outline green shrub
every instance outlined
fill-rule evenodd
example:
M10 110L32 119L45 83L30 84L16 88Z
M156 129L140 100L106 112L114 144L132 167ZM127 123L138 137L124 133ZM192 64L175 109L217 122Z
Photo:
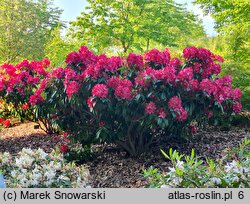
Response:
M234 156L234 160L229 161L235 153L235 149L232 153L229 152L220 160L216 162L211 159L206 159L206 163L202 160L195 156L194 149L190 156L183 155L176 151L171 150L170 148L168 156L163 150L162 152L165 157L172 162L172 167L170 167L168 172L161 173L156 169L152 168L152 167L147 170L144 170L144 175L148 178L150 183L148 187L158 188L160 187L163 188L181 187L186 188L212 188L216 187L225 188L229 187L232 188L239 188L237 187L250 188L250 173L249 169L250 165L250 156L249 149L250 140L245 140L240 146L237 150L237 157Z
M79 187L88 187L87 181L88 182L89 173L87 169L83 166L76 166L75 163L66 163L64 159L62 154L60 154L55 151L49 154L45 153L42 149L33 150L29 149L24 149L18 153L16 157L13 156L8 153L0 153L0 169L3 173L6 179L6 183L7 187L14 188L51 188L68 187L66 188Z

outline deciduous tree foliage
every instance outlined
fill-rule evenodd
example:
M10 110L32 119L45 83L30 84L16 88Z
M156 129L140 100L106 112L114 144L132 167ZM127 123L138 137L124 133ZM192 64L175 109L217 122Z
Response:
M165 46L176 46L178 41L182 37L186 37L194 34L199 36L204 34L203 29L197 18L193 14L189 13L179 4L174 3L172 0L165 1L159 0L147 0L143 1L139 0L119 0L115 1L109 0L88 0L89 5L86 9L86 12L82 12L80 17L78 17L76 21L71 22L71 30L73 35L98 51L102 50L111 45L120 47L123 52L138 50L148 50L153 41Z
M250 1L246 0L196 0L195 3L200 4L205 13L211 13L216 22L216 28L220 34L225 35L228 39L228 43L230 46L230 50L233 56L238 59L238 61L246 60L249 56L249 41L250 35L249 28L250 24L249 15Z
M74 41L75 40L64 36L61 36L61 27L60 25L54 29L51 33L50 39L48 41L45 46L45 56L50 59L52 65L55 66L55 67L64 65L64 62L66 57L69 52L73 50L77 50L79 45L78 42Z
M44 55L44 46L47 42L50 37L50 31L58 24L60 15L62 11L57 8L52 8L52 0L41 0L37 1L31 0L0 0L0 62L15 62L23 58L28 58L36 60L41 59Z

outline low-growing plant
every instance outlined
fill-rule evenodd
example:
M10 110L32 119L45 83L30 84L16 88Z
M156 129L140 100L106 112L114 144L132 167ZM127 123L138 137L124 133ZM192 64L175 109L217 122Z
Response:
M7 187L14 188L58 188L64 187L65 188L83 188L88 187L88 181L89 173L86 167L82 166L76 166L76 164L72 162L70 163L65 162L63 155L55 151L49 154L45 153L42 149L33 150L29 149L24 149L16 155L18 156L13 156L10 154L5 152L0 154L0 168L4 175L6 180Z
M229 153L217 162L211 159L206 159L206 161L199 159L195 154L193 149L190 156L184 155L170 149L168 154L161 150L162 154L169 160L170 160L172 165L169 169L169 171L160 173L156 168L151 167L144 171L144 176L149 179L149 187L158 188L174 188L178 187L187 188L212 188L216 187L223 188L240 188L238 187L246 188L250 188L250 159L249 148L250 140L245 140L238 149L238 157L232 157L231 151L226 153Z

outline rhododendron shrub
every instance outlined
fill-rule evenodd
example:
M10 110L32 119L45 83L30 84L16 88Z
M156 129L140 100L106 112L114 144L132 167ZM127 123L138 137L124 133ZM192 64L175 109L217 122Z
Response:
M46 79L49 75L49 72L45 70L50 66L49 60L45 59L41 62L24 60L16 65L8 64L4 64L0 66L0 96L8 106L12 106L12 115L17 116L22 120L20 121L26 120L24 119L32 120L34 119L33 114L33 109L31 106L35 103L39 101L43 101L43 97L41 96L42 88L38 88L42 80Z
M46 94L44 94L46 88L52 74L48 71L52 68L48 59L45 59L41 61L32 61L24 60L17 65L5 64L1 65L0 74L1 78L0 79L0 96L3 100L6 105L11 108L11 113L9 116L19 117L21 121L28 120L38 122L41 128L50 134L55 132L55 126L53 123L53 118L51 117L54 110L44 102L47 101ZM40 108L39 108L38 104L42 104Z
M175 137L180 139L196 133L199 127L203 127L209 120L241 111L240 99L242 95L240 89L233 89L231 85L232 80L230 76L218 77L220 70L220 65L223 61L222 57L215 55L205 48L188 47L183 50L183 59L171 58L169 50L159 51L154 49L142 55L131 53L126 57L108 57L103 54L97 56L86 47L81 47L79 51L70 53L66 59L67 66L65 69L59 68L53 71L51 85L55 89L49 97L54 105L60 127L71 134L73 139L85 144L99 141L114 142L123 146L131 155L137 155L149 147L157 132L162 132L165 137Z
M42 118L52 118L61 129L69 133L69 139L73 142L79 142L84 146L99 142L114 142L120 145L132 155L138 155L149 147L155 137L160 137L158 133L162 133L161 136L182 139L194 134L209 121L214 121L222 115L227 116L239 113L242 107L240 101L242 94L238 88L232 88L232 80L230 76L219 77L220 66L224 59L204 48L188 47L183 49L183 59L172 58L168 49L161 51L154 49L141 55L131 53L126 57L108 57L104 54L96 55L83 45L78 52L69 53L65 61L67 65L65 68L56 68L49 74L37 68L34 70L39 70L39 75L46 76L40 80L28 101L22 101L22 108L26 111L30 104ZM15 68L5 65L6 74L16 75ZM12 86L4 84L9 80L4 79L5 83L0 83L0 89L9 90Z

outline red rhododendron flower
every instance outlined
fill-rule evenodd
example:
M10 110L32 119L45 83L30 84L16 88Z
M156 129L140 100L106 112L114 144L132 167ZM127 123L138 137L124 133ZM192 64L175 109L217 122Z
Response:
M172 58L169 63L169 66L175 68L175 69L179 69L182 63L178 58Z
M131 88L124 86L119 86L115 89L115 93L114 93L116 97L121 98L125 100L129 100L133 98L132 97Z
M224 61L223 57L219 55L212 54L211 57L215 59L214 60L218 61L223 63Z
M29 109L29 105L30 104L26 103L22 105L22 108L25 110Z
M11 123L9 119L7 119L3 121L2 124L3 126L7 128L8 127L12 124Z
M52 75L52 77L54 77L58 79L60 79L64 78L65 74L65 70L63 68L59 67L57 69L53 70Z
M114 89L116 89L116 87L120 85L122 83L122 79L121 78L112 76L111 78L107 80L107 84L109 88L110 87Z
M202 64L196 62L193 66L192 68L193 68L194 73L198 73L198 75L201 71Z
M163 108L160 108L158 111L158 117L160 118L164 118L162 119L166 118L167 115Z
M191 91L196 92L199 88L199 81L196 79L192 79L194 80L191 80L189 84L190 86Z
M23 60L23 61L16 65L16 68L19 69L24 68L29 66L29 61L26 59Z
M107 98L108 94L108 87L104 84L97 84L93 87L92 91L92 95L100 98Z
M141 69L143 66L143 57L141 55L137 55L133 53L130 53L127 58L127 63L129 67L135 67L137 69Z
M0 117L0 123L4 122L3 121L2 117L1 119Z
M50 60L46 58L45 57L42 61L43 66L46 68L50 66Z
M67 82L66 89L66 93L69 98L72 97L73 94L78 92L81 86L80 87L80 83L79 85L76 81L72 81L68 83Z
M206 61L211 60L211 55L212 55L211 51L205 48L197 48L197 53L196 57L205 62L208 62Z
M34 93L36 94L31 95L29 101L30 104L34 106L35 105L43 102L44 100L42 96L38 94Z
M188 47L183 50L183 54L184 58L189 59L195 58L198 52L197 48L193 46L192 47Z
M68 67L64 70L65 72L65 80L67 81L71 80L75 80L75 79L77 75L75 71Z
M176 119L180 122L182 122L186 120L188 116L188 112L184 109L183 108L179 109L176 113Z
M188 81L192 80L193 76L193 72L192 68L188 67L186 68L181 70L178 74L177 78L181 81Z
M162 52L160 52L160 51L156 49L154 49L150 50L151 51L145 53L145 60L149 62L157 63L158 64L165 65L169 64L170 60L170 56L169 51L170 50L166 49Z
M156 111L156 106L154 102L150 102L146 104L145 109L146 114L154 114Z
M83 66L87 66L96 62L98 57L91 51L87 48L89 47L84 46L81 46L78 52L78 54L77 59L78 57L82 60L80 61L85 65ZM79 59L75 60L78 61L78 60Z
M217 89L215 85L214 86L213 82L208 79L203 79L200 83L200 90L205 91L210 97L212 93L216 93Z
M242 109L242 106L240 102L237 102L233 104L232 108L235 113L240 113Z
M232 90L231 97L232 100L240 100L242 96L242 93L240 89L238 88L236 88Z
M169 110L170 109L177 110L182 108L182 104L181 106L182 102L181 100L178 96L174 96L171 98L170 99L168 103Z
M229 97L231 96L231 88L230 88L226 86L223 86L218 88L216 93L214 93L215 100L219 103L221 103L225 100L230 98Z
M16 70L16 67L10 64L4 64L0 67L5 70L6 73L10 76L16 76L16 72L15 74Z
M175 72L176 70L172 67L168 66L162 69L156 70L155 69L153 73L150 74L154 77L154 78L158 80L162 80L170 83L174 83L176 78Z
M231 87L232 81L232 77L228 75L227 76L223 76L220 80L222 81L223 85Z
M0 91L3 91L5 88L5 81L0 78Z
M77 64L77 63L81 62L81 58L79 54L76 52L72 52L68 54L65 61L66 64L73 63Z
M123 66L123 59L121 57L117 56L112 56L109 60L109 71L116 72L118 68Z
M60 151L63 153L66 153L69 149L68 145L64 144L63 143L60 147Z

